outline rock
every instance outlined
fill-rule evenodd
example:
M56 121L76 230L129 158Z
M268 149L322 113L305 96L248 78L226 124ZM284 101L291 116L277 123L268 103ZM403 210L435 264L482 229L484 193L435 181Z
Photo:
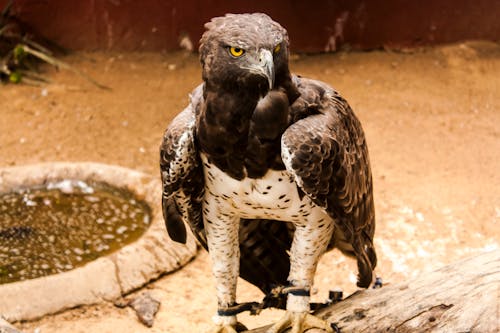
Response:
M144 292L139 296L131 301L129 305L131 307L134 309L139 319L142 323L148 327L152 327L154 322L154 318L156 314L159 309L161 303L158 299L153 298L149 292Z

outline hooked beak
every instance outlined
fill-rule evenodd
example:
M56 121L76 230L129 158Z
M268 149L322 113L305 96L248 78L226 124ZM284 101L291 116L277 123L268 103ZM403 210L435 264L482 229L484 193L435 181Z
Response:
M251 72L256 74L261 75L267 78L269 85L269 89L273 89L275 78L275 74L273 54L268 49L262 49L259 53L258 58L258 62L252 63L251 66L247 67Z

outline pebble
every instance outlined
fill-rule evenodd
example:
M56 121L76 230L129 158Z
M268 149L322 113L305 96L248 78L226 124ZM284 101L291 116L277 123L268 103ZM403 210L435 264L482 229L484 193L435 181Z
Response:
M148 327L152 327L154 322L154 318L159 309L161 303L158 299L153 298L149 292L145 292L140 295L132 300L129 304L135 311L141 323L142 323Z

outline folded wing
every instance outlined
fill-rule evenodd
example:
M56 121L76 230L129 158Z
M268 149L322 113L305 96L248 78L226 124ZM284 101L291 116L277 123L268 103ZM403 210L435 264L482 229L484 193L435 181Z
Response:
M293 174L299 188L334 219L337 227L329 246L336 246L344 252L354 254L358 262L358 286L368 287L372 280L372 271L376 264L376 256L373 244L375 221L372 182L368 152L364 134L360 123L345 100L335 91L324 83L308 79L294 78L302 96L292 106L291 115L294 122L285 132L282 138L282 155L285 166L289 172Z

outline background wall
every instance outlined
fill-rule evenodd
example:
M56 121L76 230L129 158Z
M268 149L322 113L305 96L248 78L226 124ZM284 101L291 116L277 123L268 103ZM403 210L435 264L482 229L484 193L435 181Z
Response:
M271 1L267 0L245 1L215 0L44 0L13 0L13 12L17 18L28 25L35 32L69 49L106 50L148 50L155 51L177 49L182 36L189 36L195 47L203 31L203 24L213 17L229 12L265 12L287 28L291 37L293 51L314 52L338 49L342 44L357 49L370 49L382 47L402 48L472 39L500 40L500 0L420 0L329 0L313 1L285 0ZM0 0L1 9L9 0Z

